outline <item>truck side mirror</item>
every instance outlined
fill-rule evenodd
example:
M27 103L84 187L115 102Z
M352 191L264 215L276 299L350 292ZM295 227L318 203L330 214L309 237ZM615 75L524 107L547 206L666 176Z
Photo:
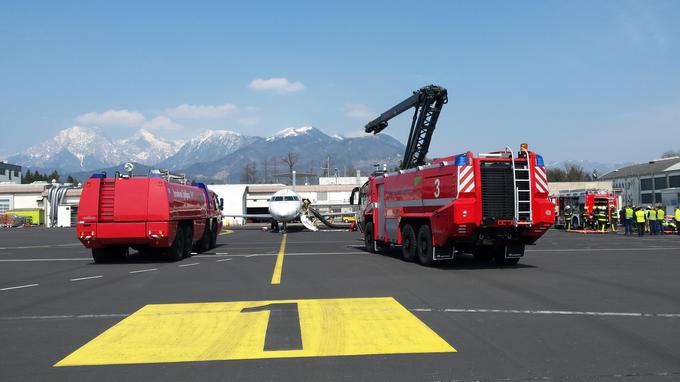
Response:
M355 204L354 202L355 194L359 193L360 189L359 187L356 187L352 189L349 201L350 205L354 205ZM360 202L360 200L359 200L357 204L361 203Z
M219 209L222 210L223 210L224 199L223 198L219 198Z

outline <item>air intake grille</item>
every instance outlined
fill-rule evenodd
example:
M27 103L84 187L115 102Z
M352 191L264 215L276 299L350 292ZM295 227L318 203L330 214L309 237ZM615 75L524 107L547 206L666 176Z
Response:
M100 186L99 207L99 221L112 221L114 214L115 181L102 181Z
M515 209L514 202L514 188L511 162L487 162L485 161L480 163L482 191L482 215L484 224L492 224L499 220L514 220L514 213Z

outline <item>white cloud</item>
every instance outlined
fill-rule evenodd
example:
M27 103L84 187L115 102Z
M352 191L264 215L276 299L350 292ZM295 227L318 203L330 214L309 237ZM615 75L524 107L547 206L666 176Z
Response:
M112 125L125 126L141 126L145 121L145 117L141 113L124 109L120 110L115 110L111 109L104 112L103 113L91 112L77 116L75 120L77 124L88 126L108 126Z
M169 118L165 116L157 116L151 120L146 122L141 127L148 130L173 131L178 130L182 128L182 126L178 124Z
M278 78L262 79L258 78L250 82L249 87L254 90L262 91L266 91L271 90L281 93L296 92L304 89L304 84L298 81L294 82L290 82L287 78Z
M165 114L178 119L216 119L223 118L237 111L239 109L236 105L227 103L222 105L198 105L182 104L176 107L167 109L165 110Z
M348 104L345 108L345 112L347 116L356 119L368 122L369 121L374 119L377 117L377 113L373 112L369 110L368 106L361 104Z

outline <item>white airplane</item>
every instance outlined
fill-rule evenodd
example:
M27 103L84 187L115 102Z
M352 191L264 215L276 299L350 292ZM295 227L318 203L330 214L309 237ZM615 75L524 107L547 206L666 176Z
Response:
M309 206L295 191L286 188L278 191L272 195L268 202L268 206L269 214L235 214L223 213L222 215L226 217L260 218L267 219L272 219L272 229L278 229L278 223L282 223L284 232L286 231L288 222L299 218L303 225L308 229L312 231L319 231L306 214L308 210L323 221L323 216L343 216L354 215L354 212L348 213L320 213Z

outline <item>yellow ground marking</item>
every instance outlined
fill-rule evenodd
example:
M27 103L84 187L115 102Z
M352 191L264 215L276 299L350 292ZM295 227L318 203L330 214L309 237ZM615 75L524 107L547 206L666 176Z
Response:
M271 284L280 284L281 280L281 276L284 256L286 242L287 240L287 233L284 233L282 239L277 257L275 266L271 281Z
M330 356L348 356L380 354L437 353L456 352L456 350L392 297L382 298L327 299L228 302L181 304L147 305L98 336L60 361L55 366L69 366L155 363ZM242 309L282 303L297 303L302 349L264 351L270 312L241 312Z
M231 230L224 230L218 235L224 235L231 234L235 231Z

